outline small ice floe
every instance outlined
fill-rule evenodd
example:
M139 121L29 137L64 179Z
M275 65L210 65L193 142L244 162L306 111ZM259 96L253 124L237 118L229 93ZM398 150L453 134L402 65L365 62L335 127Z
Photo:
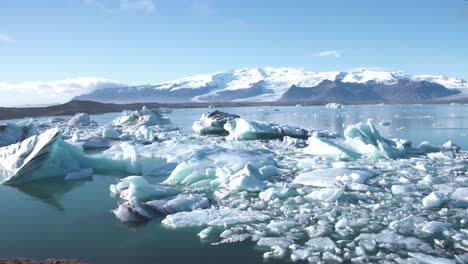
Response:
M330 103L327 103L325 106L325 108L332 109L339 109L344 108L344 105L337 103L333 103L334 102Z
M6 146L20 142L34 135L38 135L38 131L36 126L31 120L26 124L22 125L12 124L13 123L0 124L0 147Z
M166 126L171 125L171 121L167 118L163 117L159 112L151 110L144 106L141 110L133 111L124 110L120 117L118 117L110 123L114 126L138 126L142 125L153 126Z
M364 169L357 169L335 168L328 168L326 169L320 169L309 172L305 172L298 175L293 181L293 183L298 184L309 186L328 188L334 187L341 186L346 183L358 183L363 184L369 179L377 175L375 171Z
M199 120L195 121L192 128L196 133L204 135L207 134L224 134L229 132L224 129L224 125L228 122L232 121L240 117L238 115L230 114L216 110L215 111L209 112L202 114Z

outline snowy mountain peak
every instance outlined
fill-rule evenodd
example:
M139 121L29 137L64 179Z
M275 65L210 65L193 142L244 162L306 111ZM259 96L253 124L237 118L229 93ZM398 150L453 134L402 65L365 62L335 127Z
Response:
M448 88L457 88L461 91L468 90L468 82L462 79L442 76L424 75L409 75L402 72L368 69L359 69L351 71L343 71L313 72L298 68L253 67L206 74L195 75L154 85L136 86L104 91L96 91L92 93L77 97L77 99L113 102L138 102L150 100L156 100L170 102L194 102L217 101L276 101L293 85L300 87L314 87L325 80L338 81L345 83L366 83L370 81L378 83L392 85L403 79L408 79L416 81L426 81L438 83Z

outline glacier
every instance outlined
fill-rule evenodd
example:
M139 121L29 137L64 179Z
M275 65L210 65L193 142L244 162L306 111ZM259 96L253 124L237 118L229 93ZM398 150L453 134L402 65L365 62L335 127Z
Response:
M459 78L434 75L412 75L401 72L367 69L359 69L352 71L337 71L321 72L307 71L303 69L281 67L277 68L271 67L257 68L245 68L209 74L196 75L152 85L129 86L116 89L99 89L92 92L75 97L75 99L118 103L145 102L152 101L164 103L209 102L234 101L239 102L245 101L258 102L277 101L291 86L304 87L314 87L324 81L340 81L345 83L364 84L368 82L391 85L405 79L418 82L426 81L436 83L450 89L459 91L459 94L447 97L452 99L461 98L466 98L468 91L468 81Z

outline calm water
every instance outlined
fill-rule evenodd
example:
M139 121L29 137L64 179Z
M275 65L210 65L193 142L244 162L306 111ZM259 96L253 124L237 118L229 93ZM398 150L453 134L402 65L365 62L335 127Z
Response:
M95 175L91 181L68 183L62 181L44 182L24 185L19 188L0 186L0 257L18 257L41 258L52 257L83 258L98 263L262 263L262 252L256 250L252 244L244 244L221 246L213 246L201 243L196 235L201 229L177 230L168 230L160 226L160 219L136 226L120 223L110 211L116 207L116 200L109 196L109 185L117 182L118 176ZM322 107L278 107L279 111L257 108L226 108L221 110L241 115L249 120L270 121L312 128L334 130L341 133L348 124L352 124L372 118L383 135L387 137L398 137L408 139L417 145L423 140L427 140L434 144L441 144L451 139L464 149L468 149L468 106L460 105L450 106L446 105L402 106L350 106L344 109L326 109ZM206 109L179 109L168 115L172 121L184 130L189 132L192 124ZM98 122L106 123L119 114L114 113L91 117ZM391 125L383 128L377 124L383 121L390 121Z

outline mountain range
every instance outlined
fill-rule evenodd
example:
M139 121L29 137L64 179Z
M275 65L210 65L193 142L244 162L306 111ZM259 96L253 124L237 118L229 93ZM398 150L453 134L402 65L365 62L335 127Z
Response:
M468 81L459 78L436 75L410 75L400 72L362 69L357 71L341 72L337 71L323 72L311 72L300 69L288 68L266 68L247 68L211 74L196 75L158 84L99 89L92 92L75 97L76 100L86 100L110 103L125 103L148 102L171 103L222 102L273 102L278 101L289 102L337 102L346 103L371 101L376 102L397 102L458 99L468 97Z

